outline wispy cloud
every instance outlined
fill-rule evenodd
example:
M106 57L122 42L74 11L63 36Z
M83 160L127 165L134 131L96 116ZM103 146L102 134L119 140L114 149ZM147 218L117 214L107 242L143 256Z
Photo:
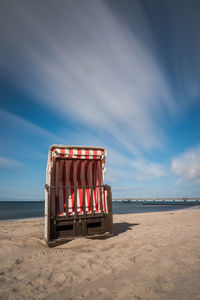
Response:
M21 166L22 164L22 163L16 160L11 159L3 157L0 156L0 169L15 169Z
M189 149L172 160L172 163L171 168L174 173L179 176L178 182L185 181L192 181L196 180L200 182L200 145L197 146Z
M111 182L115 182L120 179L126 178L130 183L130 181L134 182L135 178L136 179L140 181L148 180L152 180L166 176L167 176L167 167L161 164L150 161L141 156L136 159L133 159L133 157L128 157L123 154L116 151L112 149L108 149L109 160L108 164L109 168L109 172L106 176L106 179L110 181Z
M1 18L1 26L7 29L1 36L4 43L4 50L8 51L14 47L16 57L10 60L10 56L5 53L4 60L0 60L1 66L12 74L16 80L33 94L38 101L71 119L77 120L87 126L106 131L136 155L141 151L156 147L162 147L162 143L165 139L165 135L162 129L158 124L164 117L166 112L170 113L176 109L176 105L171 93L170 87L152 49L148 49L142 39L128 29L122 21L117 20L103 1L79 1L71 2L61 1L59 6L53 2L49 1L48 14L46 14L46 5L41 2L36 3L23 0L17 3L6 1L3 8L4 14ZM145 24L145 17L141 8L138 4L134 13L139 13ZM6 25L9 18L9 26Z
M167 175L167 173L163 165L149 161L143 159L139 159L137 160L131 162L131 163L133 167L136 171L135 175L137 179L142 180L149 180L162 177Z
M6 126L10 126L16 131L20 129L24 130L22 131L27 131L37 136L39 136L47 140L51 141L55 141L64 142L64 139L61 137L57 136L57 135L50 132L49 131L42 128L41 127L36 125L31 122L20 117L14 114L2 109L0 109L0 114L1 122L4 122L8 125Z

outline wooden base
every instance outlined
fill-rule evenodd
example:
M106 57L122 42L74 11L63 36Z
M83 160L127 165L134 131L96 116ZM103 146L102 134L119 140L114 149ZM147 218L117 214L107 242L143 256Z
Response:
M97 238L97 236L106 238L113 235L113 221L112 214L105 214L102 216L88 216L84 218L76 218L55 220L53 219L50 220L50 238L48 242L47 240L47 245L51 246L55 244L56 245L68 241L72 240L78 237Z

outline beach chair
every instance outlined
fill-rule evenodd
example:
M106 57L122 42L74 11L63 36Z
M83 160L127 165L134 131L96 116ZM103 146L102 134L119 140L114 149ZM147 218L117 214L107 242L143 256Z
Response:
M107 237L112 236L113 232L112 203L112 196L110 186L104 184L104 176L106 156L105 148L56 145L52 145L49 149L48 159L46 173L45 198L45 238L47 245L52 246L71 240L80 236L96 238Z

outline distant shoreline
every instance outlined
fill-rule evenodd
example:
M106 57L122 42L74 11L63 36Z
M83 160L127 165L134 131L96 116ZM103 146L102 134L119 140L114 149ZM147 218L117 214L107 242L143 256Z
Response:
M177 197L166 198L164 197L151 197L153 198L145 197L138 197L134 198L113 198L112 201L115 202L123 202L121 201L128 202L139 202L146 201L148 202L153 201L157 202L166 201L175 201L179 202L183 201L187 202L194 201L200 201L200 197L179 197L181 198ZM44 200L12 200L0 199L0 202L24 202L33 203L37 202L38 203L42 203L46 201Z

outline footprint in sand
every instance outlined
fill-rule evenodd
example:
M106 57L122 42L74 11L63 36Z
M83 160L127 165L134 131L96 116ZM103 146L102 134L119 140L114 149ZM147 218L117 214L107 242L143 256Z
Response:
M64 274L60 272L53 272L50 277L50 281L57 282L55 283L60 283L66 280L66 278L65 274Z
M23 261L20 259L18 257L15 261L15 264L19 264L18 265L22 263Z

